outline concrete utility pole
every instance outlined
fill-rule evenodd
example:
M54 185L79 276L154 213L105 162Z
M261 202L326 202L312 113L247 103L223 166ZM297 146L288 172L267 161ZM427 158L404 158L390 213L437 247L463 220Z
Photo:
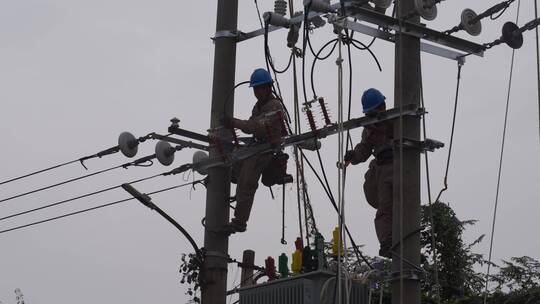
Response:
M420 149L402 148L402 157L398 146L394 153L394 197L393 220L393 235L394 253L392 263L392 271L395 275L392 284L392 304L415 304L420 303L420 282L414 274L414 267L408 263L419 265L420 261L420 233L416 232L420 225ZM420 105L421 84L420 69L420 38L398 33L396 37L395 62L395 108L411 104ZM403 129L401 134L399 119L395 120L394 139L400 139L401 135L406 139L420 141L420 118L413 116L402 116ZM414 10L414 0L402 0L398 2L398 17L407 15ZM419 16L409 18L410 22L419 22ZM403 261L399 256L403 253ZM403 236L403 244L400 243Z
M228 255L228 236L214 232L229 223L230 173L230 168L226 167L209 168L205 219L206 219L204 246L206 253L203 268L203 275L207 285L203 288L201 300L203 304L225 304L226 300ZM228 117L232 116L234 106L234 96L230 96L227 103L226 99L229 94L235 94L231 91L234 86L236 57L236 38L227 34L237 29L238 9L238 0L218 0L217 11L213 85L210 128L214 128L220 125L220 119L227 115ZM215 157L218 153L213 147L210 151L210 157Z

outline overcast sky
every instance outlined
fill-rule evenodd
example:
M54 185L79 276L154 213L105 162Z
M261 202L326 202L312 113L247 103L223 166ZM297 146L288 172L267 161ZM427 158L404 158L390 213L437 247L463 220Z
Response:
M115 145L119 134L125 130L141 136L153 131L165 134L171 117L179 117L182 127L200 132L208 129L214 47L210 40L215 28L216 1L124 0L0 0L0 128L3 143L0 161L1 180L94 153ZM188 243L176 230L156 214L133 200L119 205L0 235L0 301L14 303L14 288L21 288L27 303L184 303L188 299L178 273L181 253L192 251ZM449 202L461 219L478 219L479 223L465 231L468 242L490 231L493 211L511 51L507 46L499 46L487 52L484 58L469 56L464 67L448 190L442 196L442 201ZM512 90L494 249L494 261L525 255L540 259L540 243L536 234L538 230L540 163L534 32L526 32L524 47L516 52L515 75ZM258 192L247 232L230 238L230 255L240 259L243 249L255 249L258 265L268 256L277 256L282 252L291 253L298 230L294 185L289 185L287 191L286 237L290 245L280 245L281 202L270 198L269 191L262 186ZM429 137L448 143L446 147L431 154L430 163L433 193L440 191L447 156L455 89L456 63L433 55L422 55ZM0 204L2 216L169 170L156 163L152 168L119 169L58 188ZM379 72L367 52L353 50L353 116L361 116L360 95L368 87L378 87L393 104L393 44L377 40L372 49L381 61L383 72ZM373 225L374 210L366 204L361 188L366 164L349 169L346 194L347 221L357 242L365 245L366 254L374 255L379 251ZM185 188L153 196L154 201L189 230L202 247L205 189L198 187L193 192ZM75 164L41 175L0 186L0 199L52 183L127 162L125 158L119 154L87 162L90 172ZM123 190L115 190L62 206L0 222L0 230L127 197ZM457 24L462 10L468 6L478 12L499 1L475 1L456 0L443 2L439 7L439 17L428 26L444 31ZM319 229L328 240L338 219L314 177L308 175L309 188ZM333 117L337 118L337 72L334 55L316 69L317 92L328 100ZM264 65L262 38L239 44L236 82L245 81L253 69ZM481 43L499 38L502 24L516 17L517 1L498 21L485 21L483 35L472 40ZM323 140L323 154L334 190L337 182L337 142L332 138ZM239 29L246 32L258 28L258 22L253 1L240 1ZM270 44L277 66L283 66L288 58L285 31L270 34ZM235 117L249 117L254 100L249 88L241 87L236 94ZM148 192L184 182L189 176L173 176L138 184L139 191ZM285 102L292 108L292 75L291 71L280 78ZM333 38L331 26L315 31L312 40L317 46ZM533 19L533 1L522 1L520 24ZM176 166L191 161L193 150L177 152ZM155 141L140 145L138 157L153 153ZM239 272L232 265L229 269L229 285L239 281ZM487 239L474 249L487 255L489 243ZM273 10L273 1L260 1L261 11ZM352 132L354 142L359 142L361 129ZM423 203L427 203L425 184L422 189ZM368 37L357 35L359 40L368 41Z

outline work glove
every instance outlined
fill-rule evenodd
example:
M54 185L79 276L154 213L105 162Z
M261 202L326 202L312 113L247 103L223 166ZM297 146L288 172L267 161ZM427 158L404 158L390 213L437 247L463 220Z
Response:
M350 150L345 153L344 158L345 162L349 162L349 163L353 161L355 152L353 151L355 150Z
M231 129L235 128L234 127L234 118L228 117L223 117L220 121L224 128Z

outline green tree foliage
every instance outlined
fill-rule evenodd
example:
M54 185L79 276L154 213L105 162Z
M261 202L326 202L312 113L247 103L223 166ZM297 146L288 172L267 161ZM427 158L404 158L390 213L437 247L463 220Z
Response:
M441 303L454 304L482 304L484 299L485 281L485 274L474 270L488 263L481 254L473 252L473 247L484 239L484 235L479 236L473 243L467 245L463 240L462 235L466 227L475 224L475 220L462 221L458 219L454 211L447 205L440 201L431 205L422 207L421 234L422 256L422 268L426 270L427 278L422 282L423 298L423 303L437 303L437 286L440 293ZM503 261L503 266L491 264L496 274L490 277L490 282L495 283L495 287L488 291L487 303L494 304L540 304L540 263L531 257L513 257L508 261ZM439 287L435 283L435 265L437 265L439 281ZM434 244L431 235L432 226L433 222ZM434 247L436 252L433 256Z
M483 256L472 251L472 247L483 239L483 235L471 244L465 244L461 237L467 225L473 225L476 221L460 221L452 209L444 203L438 202L428 206L423 206L421 225L422 267L427 271L427 279L423 282L424 300L428 303L436 303L437 287L439 290L441 298L447 301L472 297L481 293L484 283L482 275L474 271L474 267L485 263ZM439 286L435 285L435 264L438 268ZM434 225L434 245L431 237L432 221ZM436 256L432 255L435 247Z

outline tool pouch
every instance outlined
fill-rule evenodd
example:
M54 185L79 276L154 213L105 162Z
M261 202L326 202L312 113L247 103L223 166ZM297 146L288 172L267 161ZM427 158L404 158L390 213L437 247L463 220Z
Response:
M275 154L269 164L264 170L262 174L262 182L265 186L270 187L277 184L281 184L292 183L293 179L291 175L287 173L287 164L289 157L289 155L280 151Z

